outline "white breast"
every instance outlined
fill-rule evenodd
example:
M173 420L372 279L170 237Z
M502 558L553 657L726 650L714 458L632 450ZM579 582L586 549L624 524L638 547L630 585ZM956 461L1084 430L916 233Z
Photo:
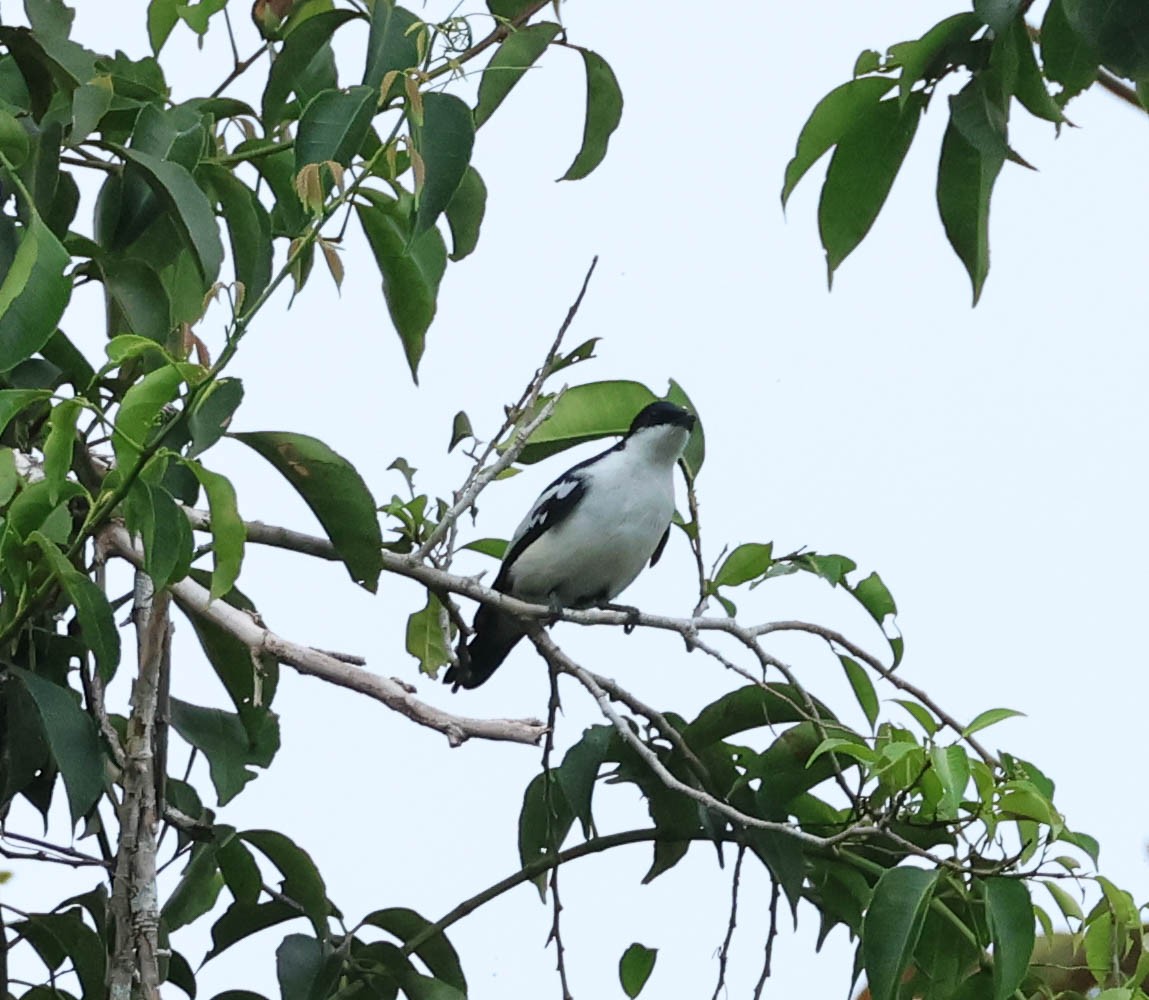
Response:
M550 529L520 555L511 570L511 585L514 595L538 603L550 603L552 598L568 608L612 600L631 584L651 558L674 513L674 467L687 435L679 428L657 427L629 438L626 448L608 453L580 473L587 482L586 493L566 520Z

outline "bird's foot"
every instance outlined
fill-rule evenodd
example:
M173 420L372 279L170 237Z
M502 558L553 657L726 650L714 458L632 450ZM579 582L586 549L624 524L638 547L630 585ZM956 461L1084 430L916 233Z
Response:
M599 610L614 611L624 613L627 617L624 627L624 634L631 634L638 625L641 612L637 607L628 605L615 604L610 602L603 602L598 605Z
M563 611L563 606L556 595L552 593L548 600L548 606L551 612L542 620L547 628L551 627L561 619L561 615Z

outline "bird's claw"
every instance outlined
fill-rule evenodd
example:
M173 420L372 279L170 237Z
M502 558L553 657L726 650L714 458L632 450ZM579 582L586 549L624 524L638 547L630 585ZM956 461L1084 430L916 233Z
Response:
M599 605L599 609L624 613L626 616L626 620L623 625L624 633L628 635L632 633L639 623L641 613L639 608L634 606L617 604L606 602Z

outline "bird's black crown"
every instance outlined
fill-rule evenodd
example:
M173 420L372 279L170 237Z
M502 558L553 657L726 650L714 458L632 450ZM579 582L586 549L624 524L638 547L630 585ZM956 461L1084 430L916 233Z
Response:
M660 400L647 405L636 415L629 429L630 436L642 428L661 426L679 426L691 432L696 422L696 416L683 408L669 402Z

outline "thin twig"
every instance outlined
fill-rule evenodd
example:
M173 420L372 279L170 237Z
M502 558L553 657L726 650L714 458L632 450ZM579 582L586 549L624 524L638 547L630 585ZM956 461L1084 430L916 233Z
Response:
M553 824L557 811L553 802L554 780L552 776L551 765L557 716L561 706L558 688L558 671L549 667L550 693L549 697L547 729L542 758L543 790L548 846L550 853L557 854L561 846ZM552 923L547 943L554 942L556 950L556 968L560 978L563 1000L573 1000L570 993L565 960L565 950L561 933L561 918L562 906L559 894L558 875L559 870L557 866L551 871L550 882L552 909Z
M535 409L545 383L552 371L562 340L578 312L598 262L597 255L592 260L576 298L570 307L543 362L515 406L510 408L502 429L493 437L479 458L457 496L456 501L414 556L421 561L439 544L463 514L473 506L480 492L501 473L511 466L521 453L531 435L549 416L561 395L561 391L550 399L537 413ZM528 422L517 430L506 448L495 462L486 467L486 462L506 433L524 416L529 416Z
M731 899L730 913L725 937L719 951L719 971L718 980L711 1000L719 1000L725 981L729 951L736 924L741 870L746 847L740 844L737 854L732 876Z
M760 1000L767 980L771 974L772 958L774 944L777 934L777 912L780 895L780 886L777 880L772 880L771 899L769 910L769 926L765 949L764 959L762 971L754 991L753 1000Z
M43 860L51 860L77 867L82 866L91 866L108 867L104 860L69 847L59 845L37 838L5 830L0 833L0 839L26 845L37 849ZM49 853L60 857L48 857ZM15 854L8 854L9 857L15 857Z
M542 855L519 870L462 902L433 924L428 925L404 943L402 950L404 954L409 955L471 913L517 886L531 881L551 870L572 861L624 845L648 842L671 844L706 840L713 841L713 834L701 832L668 836L656 828L622 832L596 837L558 853ZM727 833L722 835L727 841L737 841L736 835Z

